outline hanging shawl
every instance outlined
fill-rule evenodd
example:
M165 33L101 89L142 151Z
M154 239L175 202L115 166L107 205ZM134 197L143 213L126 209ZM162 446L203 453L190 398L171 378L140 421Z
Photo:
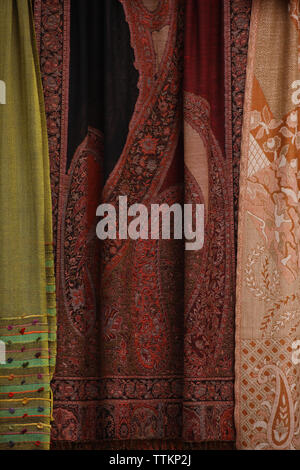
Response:
M250 5L250 0L215 2L164 0L88 0L35 0L36 27L39 44L49 137L58 295L58 357L54 381L54 422L52 438L53 448L184 448L183 438L200 447L199 441L211 440L215 448L234 439L232 369L233 352L232 269L232 224L231 163L235 174L234 190L237 195L240 133ZM128 195L131 202L162 203L183 202L183 161L188 166L186 201L203 202L202 190L208 204L207 223L211 227L203 258L186 253L186 268L184 277L184 247L180 241L105 241L100 260L100 243L96 237L96 208L100 201L104 183L104 202L117 202L120 194ZM183 135L182 78L184 35L187 45L184 71L186 140ZM192 166L193 149L188 143L191 132L201 141L200 134L208 147L207 155L197 145ZM200 133L199 104L207 111L207 102L214 109L209 118L204 114L205 135ZM188 107L192 97L196 98L195 131L191 125L193 110ZM231 143L231 119L234 160L232 164L230 144L225 155L225 141ZM217 81L206 80L205 72L217 71ZM198 67L194 52L201 54L203 67ZM204 186L195 179L203 171ZM184 331L184 296L186 300L186 327ZM209 294L220 293L215 304ZM206 338L210 338L211 348L205 349ZM213 227L219 232L214 245ZM215 277L219 262L221 277ZM226 89L223 81L226 60ZM219 370L213 374L210 363ZM193 8L197 13L193 22ZM224 204L229 210L224 215Z
M229 22L230 3L213 0L202 1L188 0L186 4L185 25L184 108L184 140L185 186L186 202L204 204L205 208L205 236L203 250L186 252L185 259L185 323L184 348L185 352L184 371L184 424L183 435L186 440L234 440L233 417L233 370L234 348L234 316L233 299L234 275L233 195L232 170L231 84L229 46L230 37Z
M5 361L0 368L0 449L49 449L51 404L50 381L55 363L55 291L53 270L51 205L47 137L42 91L31 16L31 2L23 0L0 0L0 77L6 86L6 104L0 104L0 212L1 216L0 239L0 338L6 348Z
M300 449L300 413L299 409L300 353L300 306L299 287L300 277L299 238L300 234L299 217L299 151L300 147L299 116L300 94L299 51L300 1L254 0L251 23L243 134L239 223L239 235L236 321L237 325L236 368L236 423L239 449Z

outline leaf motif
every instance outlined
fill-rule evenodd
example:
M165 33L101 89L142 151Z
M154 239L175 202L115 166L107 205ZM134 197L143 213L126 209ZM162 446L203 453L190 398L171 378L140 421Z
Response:
M269 124L270 125L268 125L270 129L276 129L282 122L282 120L272 119Z
M280 132L284 137L289 138L293 137L293 133L290 131L289 130L287 127L283 126L280 130Z
M284 156L284 158L287 154L289 149L289 144L285 145L284 145L281 150L280 152L280 156Z
M264 129L262 126L257 133L256 135L256 139L261 139L264 135Z
M265 123L269 125L269 124L271 120L271 115L266 105L265 105L262 112L263 118L265 122Z
M281 168L285 166L286 164L286 160L285 156L282 156L279 164L279 168Z
M295 142L295 144L298 151L300 148L300 132L297 132Z

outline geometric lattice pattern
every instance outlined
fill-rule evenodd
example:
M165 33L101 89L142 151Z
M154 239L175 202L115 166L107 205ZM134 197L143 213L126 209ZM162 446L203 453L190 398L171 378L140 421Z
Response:
M261 368L267 365L274 365L280 368L284 373L289 383L292 380L294 384L290 383L290 388L293 389L300 387L300 368L292 364L292 356L293 350L291 346L293 342L292 338L282 339L250 340L242 340L241 349L243 361L240 368L241 378L241 413L243 437L242 445L244 449L256 449L259 442L263 449L272 449L272 445L268 441L267 436L265 436L265 443L262 437L266 432L264 422L267 423L270 418L271 411L270 407L274 402L276 389L274 376L271 372L269 379L265 384L259 383L258 374ZM259 436L258 442L254 441ZM268 401L269 407L265 405Z
M248 167L248 177L252 176L253 174L269 165L270 163L264 152L262 150L258 143L251 133L250 134L249 144Z

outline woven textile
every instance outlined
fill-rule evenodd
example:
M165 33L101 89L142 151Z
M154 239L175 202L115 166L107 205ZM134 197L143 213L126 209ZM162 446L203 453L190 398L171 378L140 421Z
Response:
M239 147L250 6L250 0L217 2L146 1L35 0L35 13L48 125L55 241L59 319L57 368L54 380L54 422L52 438L54 448L155 448L184 448L183 440L191 441L189 449L203 441L215 441L218 448L226 441L234 441L233 416L233 226L232 165L235 172L234 191L237 195ZM105 242L101 248L95 236L95 210L104 183L103 201L115 203L119 195L126 194L132 202L203 202L203 194L209 207L207 226L211 229L202 256L185 256L183 244L178 241ZM193 149L187 144L190 134L209 148L203 156L203 146L197 147L192 163ZM213 84L209 79L212 70L217 71L217 80ZM194 53L202 58L202 67L198 68ZM186 164L186 193L184 197L184 160ZM234 138L234 163L229 143ZM186 300L186 327L184 331L184 296ZM197 13L190 31L193 8ZM219 231L214 243L214 229ZM208 105L214 108L209 115Z
M52 253L52 223L48 148L46 122L31 11L31 2L26 0L1 0L0 5L0 76L6 87L6 104L0 104L0 215L1 219L0 238L0 338L6 346L5 362L0 366L0 449L49 449L51 404L50 382L55 363L55 296L54 263Z
M205 207L205 237L203 249L198 251L185 253L185 273L184 390L184 424L183 435L186 440L234 440L233 415L234 310L233 303L234 281L234 251L233 208L231 98L231 58L229 54L230 30L230 2L188 0L185 7L184 114L185 200L190 203L203 203Z
M300 370L299 272L299 155L300 143L299 120L300 88L299 53L300 1L254 0L251 22L244 118L239 218L237 299L236 394L236 414L237 444L240 449L300 449L300 414L299 410Z

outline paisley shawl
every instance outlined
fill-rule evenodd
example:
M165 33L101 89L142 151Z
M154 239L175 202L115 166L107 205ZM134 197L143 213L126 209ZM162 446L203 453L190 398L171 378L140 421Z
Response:
M251 0L213 1L212 14L200 2L169 0L121 1L124 16L114 37L123 37L123 22L127 21L139 81L137 99L134 90L136 78L132 70L127 77L129 101L126 108L134 104L126 137L119 154L112 156L110 136L114 123L86 123L86 108L74 112L72 82L77 69L72 64L72 13L81 0L35 0L35 15L47 116L51 172L58 300L58 354L56 372L53 382L54 400L53 448L225 448L233 445L233 262L233 194L237 206L239 147ZM125 194L131 202L153 203L206 202L209 236L203 251L194 257L184 254L183 244L178 241L107 241L100 246L95 237L95 208L100 200L116 204L119 196ZM211 33L193 46L189 41L187 28L195 2L199 8L195 21L210 24L220 44L220 49L213 48L213 67L220 61L220 74L216 83L220 90L211 100L212 89L193 59L183 58L185 41L188 45L185 56L196 50L210 50ZM193 150L187 143L192 133L201 144L192 163ZM201 85L200 89L194 86L187 71L183 72L183 65L191 68L191 73ZM106 116L114 111L101 102L98 107ZM203 65L208 70L210 54L204 54ZM102 86L102 77L93 76L91 82ZM118 0L109 0L108 5L117 8ZM204 168L204 182L196 178ZM83 127L76 127L76 112ZM210 292L216 292L217 303L213 302ZM210 350L205 351L208 338L211 343ZM124 62L118 66L124 75ZM97 90L93 90L93 98L97 99Z

